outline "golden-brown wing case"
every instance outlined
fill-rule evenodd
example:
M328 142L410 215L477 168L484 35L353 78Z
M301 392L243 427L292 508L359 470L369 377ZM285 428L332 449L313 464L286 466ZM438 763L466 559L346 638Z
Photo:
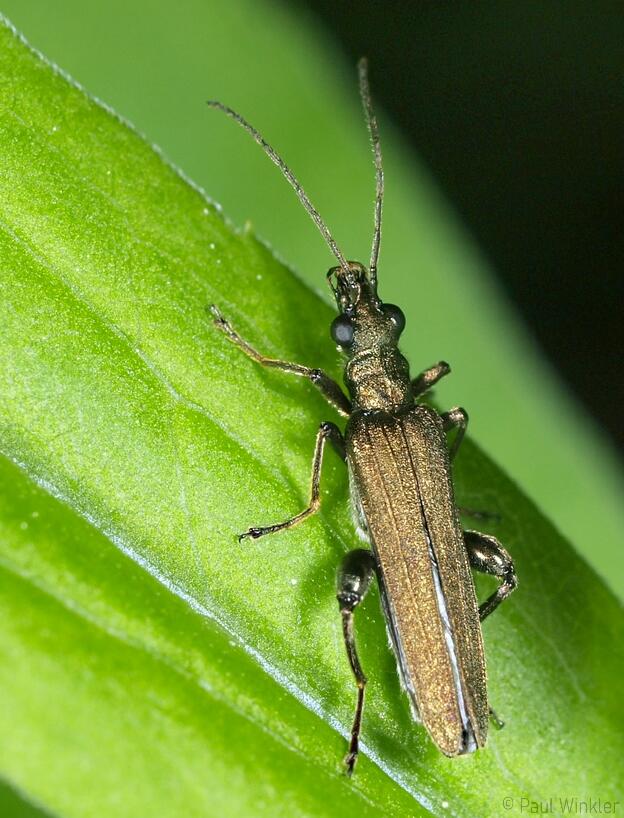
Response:
M403 682L420 717L436 744L446 755L454 756L486 744L488 713L485 664L477 602L467 554L453 496L447 445L440 416L427 406L417 405L398 415L353 413L345 439L353 491L380 567L382 593ZM472 727L473 741L465 727L467 720Z

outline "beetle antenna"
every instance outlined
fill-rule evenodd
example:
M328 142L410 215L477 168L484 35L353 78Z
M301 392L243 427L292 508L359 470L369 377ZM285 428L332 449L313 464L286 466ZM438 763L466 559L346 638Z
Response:
M261 147L282 173L294 189L301 203L315 223L346 275L347 279L351 279L353 274L345 257L338 246L325 223L305 192L302 186L294 174L274 149L252 125L234 110L218 101L207 101L208 106L220 110L238 123Z
M359 86L362 103L373 150L376 178L376 189L374 213L374 230L369 268L371 285L375 292L377 288L377 268L381 238L381 231L384 185L384 177L380 139L377 119L374 112L372 102L368 77L368 62L366 58L361 58L358 63Z

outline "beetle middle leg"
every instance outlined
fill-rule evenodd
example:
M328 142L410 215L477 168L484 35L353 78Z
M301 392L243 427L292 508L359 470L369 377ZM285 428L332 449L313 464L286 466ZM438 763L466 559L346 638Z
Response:
M248 537L255 539L268 534L293 527L316 512L320 506L320 495L319 488L325 443L329 439L342 459L346 458L344 437L335 423L327 422L322 422L317 433L312 465L311 488L309 505L301 512L281 523L262 527L252 527L239 536L239 541Z
M464 536L470 563L474 570L494 576L502 580L501 586L478 608L481 622L494 611L502 601L510 595L517 586L517 578L513 561L510 555L497 539L490 535L466 529Z
M465 434L469 420L467 412L462 407L455 407L447 412L441 414L444 430L448 431L456 427L457 432L449 451L449 458L452 461L457 452Z
M342 618L343 635L349 661L357 686L357 700L348 752L345 761L347 776L352 774L359 751L359 741L364 703L365 688L367 683L367 678L362 669L356 649L353 626L354 610L363 600L369 588L372 577L376 570L376 562L372 552L366 549L356 549L346 554L342 561L337 576L337 598Z

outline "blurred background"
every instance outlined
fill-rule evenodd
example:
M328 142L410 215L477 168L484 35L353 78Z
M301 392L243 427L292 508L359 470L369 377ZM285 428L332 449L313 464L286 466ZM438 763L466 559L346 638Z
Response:
M174 9L164 0L114 0L86 4L79 0L2 0L2 10L32 44L137 127L188 176L204 188L237 226L247 223L326 299L324 272L333 260L285 182L245 133L203 103L217 97L243 113L272 141L296 172L349 257L368 259L372 217L373 171L357 93L355 63L363 53L369 57L386 161L386 215L380 273L383 298L400 302L409 318L403 345L416 371L442 358L452 362L453 374L436 392L441 406L464 405L471 415L470 435L520 483L617 592L624 592L624 505L621 355L624 251L624 16L620 3L534 2L337 2L322 0L179 0Z
M620 2L510 2L506 0L456 3L431 0L387 4L363 0L354 5L327 0L302 0L333 32L353 63L362 54L374 54L375 93L416 152L422 157L496 269L496 276L545 354L620 452L624 449L624 425L619 407L624 401L622 362L624 331L624 11Z

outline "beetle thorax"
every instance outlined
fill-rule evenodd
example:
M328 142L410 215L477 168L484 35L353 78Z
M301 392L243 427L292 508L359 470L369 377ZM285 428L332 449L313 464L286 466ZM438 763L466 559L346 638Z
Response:
M407 361L396 348L384 347L366 349L352 358L345 367L345 382L352 398L354 409L391 411L399 407L413 402Z
M399 350L397 344L399 334L395 322L384 309L384 305L371 299L359 303L354 311L352 318L354 329L353 343L348 351L349 359L345 368L345 383L350 393L355 408L366 410L390 410L413 402L408 363Z

